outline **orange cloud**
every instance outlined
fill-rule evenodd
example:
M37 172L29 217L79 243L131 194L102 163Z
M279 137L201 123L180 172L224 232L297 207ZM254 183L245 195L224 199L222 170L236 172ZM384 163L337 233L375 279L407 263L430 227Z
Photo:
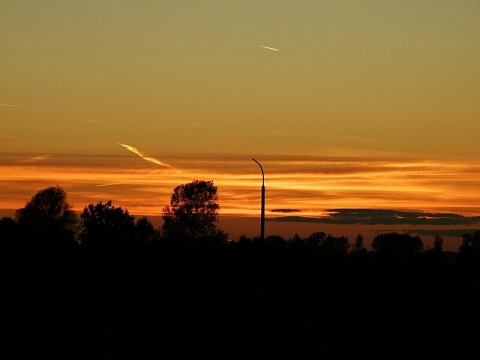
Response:
M434 211L439 212L453 212L467 216L478 216L480 212L480 166L470 162L377 160L369 159L341 160L325 158L288 159L278 157L262 159L262 165L265 171L266 207L266 217L278 216L273 209L298 209L303 216L323 216L328 208L355 208ZM52 185L60 185L64 187L75 207L80 209L92 202L112 200L116 205L126 208L133 214L159 215L163 207L169 203L172 191L178 185L197 179L213 180L218 189L222 215L257 216L260 212L262 176L258 168L249 157L176 157L166 158L178 164L178 171L166 171L162 168L153 168L142 162L134 167L124 165L123 157L97 157L93 159L71 156L67 158L56 156L47 161L21 162L10 159L0 162L0 208L19 208L39 190ZM160 162L166 167L171 167L166 163ZM150 157L142 154L144 159Z

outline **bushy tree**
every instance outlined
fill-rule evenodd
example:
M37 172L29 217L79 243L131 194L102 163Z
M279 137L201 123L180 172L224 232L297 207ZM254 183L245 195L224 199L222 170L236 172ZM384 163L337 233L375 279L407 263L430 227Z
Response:
M315 232L308 236L305 240L306 244L310 246L317 247L317 248L322 246L322 245L325 241L327 236L325 232L321 231L317 232Z
M18 225L16 221L10 217L3 217L0 221L0 248L1 256L7 251L11 251L18 239Z
M344 237L333 237L332 235L328 235L324 231L314 232L305 239L307 245L319 250L325 254L338 255L346 255L350 246L348 238Z
M139 218L136 223L136 236L139 241L139 242L143 244L148 242L159 238L160 236L159 232L149 220L146 216L142 216L144 217Z
M372 250L374 253L394 255L410 255L422 252L424 248L423 242L419 236L412 236L408 234L401 234L395 232L382 234L377 235L373 240L371 244Z
M347 237L343 236L339 237L335 237L329 234L321 244L320 247L327 255L336 256L346 256L350 247L350 244Z
M3 217L0 221L0 239L12 239L15 237L17 229L17 222L13 219L10 217Z
M80 235L80 240L82 247L89 249L104 250L126 250L135 244L136 234L135 218L129 214L128 210L125 210L120 207L115 207L111 200L106 203L99 202L96 204L89 204L83 211L81 215L82 223L82 229Z
M15 214L16 220L21 229L23 236L31 240L41 241L45 245L46 242L55 243L58 245L59 240L67 240L63 242L72 244L78 223L78 219L70 204L67 200L67 194L61 186L52 186L37 192L26 204L23 208L18 209Z
M478 270L480 270L480 229L472 233L465 233L462 237L462 243L459 248L459 258L463 265L467 265L469 267L473 266Z
M208 238L223 241L227 241L227 234L221 229L217 228L218 216L219 209L217 188L212 181L198 180L192 182L180 185L175 188L171 196L170 204L162 209L162 214L163 223L162 228L164 236L172 238L195 240Z
M475 253L480 254L480 230L478 230L472 233L465 233L462 237L462 243L459 248L459 252L460 254L469 253Z

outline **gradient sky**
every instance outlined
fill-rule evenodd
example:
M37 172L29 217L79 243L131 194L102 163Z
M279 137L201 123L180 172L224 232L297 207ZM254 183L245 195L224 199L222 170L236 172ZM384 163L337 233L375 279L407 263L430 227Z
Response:
M220 204L225 214L258 214L260 171L252 156L265 164L268 212L277 209L299 210L302 215L320 215L328 208L369 208L452 212L472 217L480 214L480 15L480 0L363 1L277 0L65 1L0 0L0 208L19 208L39 190L52 185L63 185L78 210L95 201L111 201L136 213L159 214L175 186L195 179L213 180L219 188Z
M0 5L0 132L0 152L122 154L117 142L134 145L151 154L176 153L320 155L366 152L393 152L418 154L427 157L459 157L480 158L478 135L480 131L480 0L368 1L275 0L235 1L208 0L142 1L111 0L87 1L1 1ZM279 49L274 52L259 45Z

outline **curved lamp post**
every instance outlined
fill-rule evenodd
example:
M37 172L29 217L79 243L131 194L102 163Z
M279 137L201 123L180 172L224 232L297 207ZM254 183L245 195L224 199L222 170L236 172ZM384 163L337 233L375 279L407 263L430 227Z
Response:
M261 203L261 240L264 241L264 234L265 214L265 194L264 177L264 173L262 165L255 159L253 157L252 160L256 162L259 166L261 170L262 174L262 183L261 194L262 198Z

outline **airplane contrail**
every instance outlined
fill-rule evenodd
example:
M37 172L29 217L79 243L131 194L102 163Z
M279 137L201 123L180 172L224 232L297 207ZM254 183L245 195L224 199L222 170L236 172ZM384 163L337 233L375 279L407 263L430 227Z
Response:
M257 45L260 47L270 50L277 51L277 52L281 50L275 48L262 45Z
M148 161L155 163L155 164L167 167L174 169L173 166L170 165L162 162L152 157L150 157L140 151L136 148L132 146L126 144L118 143L118 144L132 152L136 154L145 160Z
M1 107L20 107L23 105L11 104L0 104Z
M99 184L95 186L97 187L105 187L119 185L124 185L124 183L109 183L105 184Z
M26 163L37 162L49 159L52 156L50 155L40 155L42 156L37 156L30 158L18 161L20 162L18 163Z

